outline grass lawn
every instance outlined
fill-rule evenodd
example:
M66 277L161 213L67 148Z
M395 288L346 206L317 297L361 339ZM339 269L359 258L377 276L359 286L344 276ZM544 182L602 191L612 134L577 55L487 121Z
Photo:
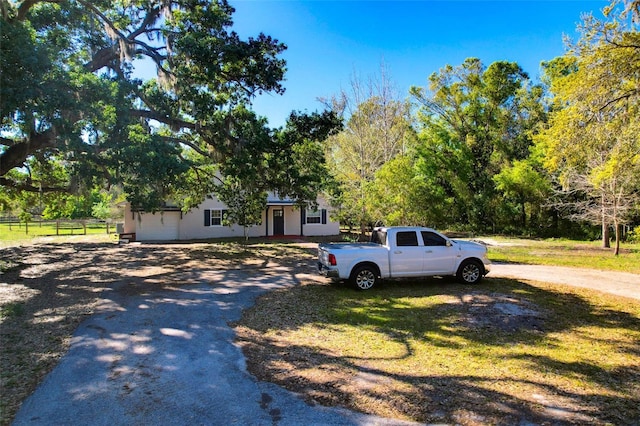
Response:
M498 424L634 424L640 424L640 301L598 293L586 289L521 280L489 278L470 287L445 279L391 281L370 292L357 292L348 287L332 285L305 285L264 295L251 310L246 311L236 329L251 372L261 379L272 381L306 396L309 401L345 406L368 413L422 422L473 425ZM489 257L495 261L568 266L640 273L640 245L624 245L621 256L600 248L600 243L551 240L522 240L490 237Z
M54 221L47 221L45 222L33 222L26 225L23 223L16 224L0 223L0 241L12 241L29 240L33 238L47 236L60 236L85 235L85 228L81 223L73 221L61 221L58 227ZM86 235L99 234L106 234L106 225L103 223L86 223ZM109 231L112 234L116 229L115 225L111 225Z
M489 258L493 261L530 264L563 266L627 272L640 274L640 243L622 243L619 256L614 256L611 248L601 248L601 241L577 241L557 239L537 240L492 237L477 239L492 242L489 246Z
M466 286L444 280L405 281L385 284L376 290L361 292L333 285L308 285L266 294L243 317L236 329L251 372L261 379L275 382L306 396L308 400L330 405L342 405L368 413L422 422L473 425L496 424L632 424L640 423L640 302L599 294L586 290L533 282L489 278L476 286Z

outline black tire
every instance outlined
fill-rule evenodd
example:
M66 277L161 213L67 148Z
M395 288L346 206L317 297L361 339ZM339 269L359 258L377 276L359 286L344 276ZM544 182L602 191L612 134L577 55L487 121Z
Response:
M466 284L475 284L479 282L483 277L484 269L483 265L479 262L474 260L464 260L460 265L457 272L456 276L459 282Z
M350 278L350 282L359 290L368 290L374 287L378 280L378 274L377 269L373 267L368 265L363 265L354 269L351 274Z

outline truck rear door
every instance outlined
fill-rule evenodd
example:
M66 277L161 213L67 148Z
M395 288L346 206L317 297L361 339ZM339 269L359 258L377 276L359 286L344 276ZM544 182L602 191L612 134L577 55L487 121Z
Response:
M419 246L418 236L416 231L398 231L395 234L395 241L389 241L390 248L389 259L391 277L397 277L418 276L423 274L423 255L424 247ZM390 235L393 239L394 236Z

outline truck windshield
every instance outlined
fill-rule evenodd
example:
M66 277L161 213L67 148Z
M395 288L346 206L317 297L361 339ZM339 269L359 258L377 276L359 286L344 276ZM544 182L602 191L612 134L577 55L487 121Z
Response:
M370 242L381 245L386 245L387 238L387 234L385 231L379 230L374 230L371 235L371 237Z

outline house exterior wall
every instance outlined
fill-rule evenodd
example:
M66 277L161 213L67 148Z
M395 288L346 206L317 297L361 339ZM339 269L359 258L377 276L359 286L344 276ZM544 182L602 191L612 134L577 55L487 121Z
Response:
M226 205L214 197L210 199L205 199L201 205L186 213L171 211L158 212L154 214L145 212L132 212L129 202L125 204L125 214L124 233L136 233L136 240L143 241L178 240L189 240L234 237L244 237L244 228L238 225L228 226L205 226L206 211L226 209ZM247 228L249 237L272 236L274 231L273 209L284 209L284 235L322 236L339 234L339 222L331 222L328 205L323 198L318 198L318 210L326 209L326 223L303 224L301 230L301 211L294 205L270 204L262 215L262 224Z

